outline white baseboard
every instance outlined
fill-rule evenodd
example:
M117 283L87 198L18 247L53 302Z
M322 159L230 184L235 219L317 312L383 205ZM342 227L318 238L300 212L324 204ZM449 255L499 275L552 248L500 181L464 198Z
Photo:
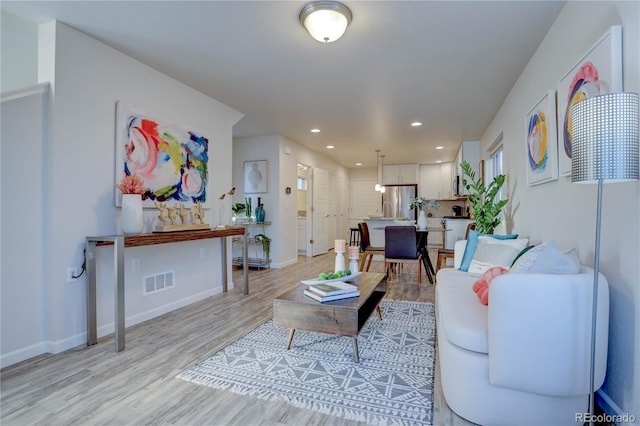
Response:
M125 328L132 326L164 314L219 293L222 291L220 290L208 290L173 302L162 306L157 307L147 311L139 313L129 317L125 318ZM114 333L115 327L115 323L113 322L98 327L97 333L98 337L102 337L106 335Z
M47 342L42 342L5 354L0 355L0 368L3 368L36 356L48 352L48 347Z
M56 354L87 343L87 333L83 332L57 341L44 341L0 356L0 369L45 353ZM216 294L220 293L220 290L207 290L207 291L192 295L177 301L125 318L125 328L148 320ZM113 334L115 329L115 323L113 322L98 327L97 333L98 337L102 337L106 335Z
M296 263L297 263L297 257L292 259L291 259L278 263L273 263L272 262L271 267L276 268L281 268L292 265Z

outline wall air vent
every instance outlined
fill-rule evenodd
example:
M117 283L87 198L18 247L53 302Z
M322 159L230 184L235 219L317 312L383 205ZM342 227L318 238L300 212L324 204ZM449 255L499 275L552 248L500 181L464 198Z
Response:
M171 289L175 287L175 278L174 280L175 271L169 271L143 277L143 295L147 295L156 293L165 290Z

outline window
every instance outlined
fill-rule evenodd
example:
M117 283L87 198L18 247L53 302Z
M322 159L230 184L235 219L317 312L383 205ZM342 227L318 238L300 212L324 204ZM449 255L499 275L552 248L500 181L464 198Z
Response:
M297 189L302 190L307 190L307 179L304 177L298 176L297 179Z
M503 154L502 133L492 145L489 150L489 161L488 174L486 182L487 185L492 181L494 177L504 173L503 162ZM504 193L505 189L503 185L495 200L498 201L504 199Z

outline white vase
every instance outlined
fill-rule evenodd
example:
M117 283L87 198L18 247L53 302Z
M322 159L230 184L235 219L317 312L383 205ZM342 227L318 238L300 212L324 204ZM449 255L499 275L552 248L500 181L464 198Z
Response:
M142 232L144 223L143 218L142 197L138 194L123 194L122 197L121 222L121 229L123 234L137 234Z
M418 220L417 222L417 226L419 230L425 230L427 227L427 219L423 210L419 210Z

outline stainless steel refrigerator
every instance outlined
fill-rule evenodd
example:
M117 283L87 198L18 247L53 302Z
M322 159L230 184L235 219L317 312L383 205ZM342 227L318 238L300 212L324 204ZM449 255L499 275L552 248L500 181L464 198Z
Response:
M382 195L382 211L384 217L405 218L417 220L417 211L408 207L412 200L417 197L418 190L417 188L417 184L402 184L400 185L385 185L385 191Z

